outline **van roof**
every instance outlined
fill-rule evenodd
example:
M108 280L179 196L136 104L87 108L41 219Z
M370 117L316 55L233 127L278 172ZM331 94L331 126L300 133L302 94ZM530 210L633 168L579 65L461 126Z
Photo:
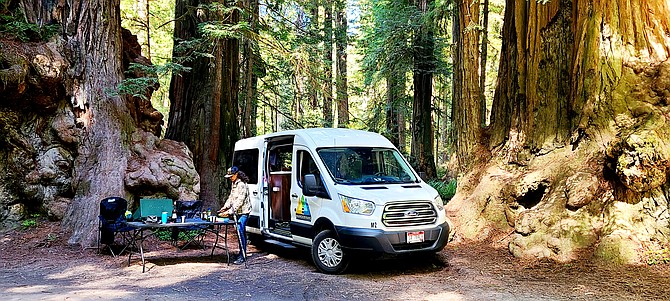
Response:
M390 141L381 135L376 133L360 130L336 128L310 128L306 129L291 130L272 133L240 140L236 144L236 149L244 149L256 146L267 138L295 135L302 138L309 146L318 147L351 146L371 146L392 148L396 148Z

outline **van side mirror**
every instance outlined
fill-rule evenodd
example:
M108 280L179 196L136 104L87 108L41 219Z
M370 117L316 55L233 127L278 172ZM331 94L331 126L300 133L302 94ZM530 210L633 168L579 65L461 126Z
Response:
M324 186L319 182L317 182L317 176L313 174L306 174L304 177L304 181L303 185L302 190L303 195L310 197L316 196L322 198L331 199L327 192Z

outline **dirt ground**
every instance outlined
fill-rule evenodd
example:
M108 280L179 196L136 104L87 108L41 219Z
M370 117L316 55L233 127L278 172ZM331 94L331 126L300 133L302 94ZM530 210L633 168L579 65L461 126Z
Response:
M151 240L147 244L147 271L143 274L139 259L135 256L128 267L128 255L113 257L107 253L99 255L95 249L83 249L67 245L67 238L57 223L43 221L35 228L14 230L0 234L0 293L3 300L468 300L670 300L670 268L665 265L648 266L644 265L607 267L588 260L564 264L549 262L527 262L514 258L503 248L497 249L482 243L451 243L436 256L408 257L380 260L358 260L352 263L351 269L346 275L327 275L318 273L310 260L306 248L289 249L267 246L258 249L252 246L248 267L225 264L226 258L218 252L213 258L209 256L210 250L194 249L178 251L169 244Z

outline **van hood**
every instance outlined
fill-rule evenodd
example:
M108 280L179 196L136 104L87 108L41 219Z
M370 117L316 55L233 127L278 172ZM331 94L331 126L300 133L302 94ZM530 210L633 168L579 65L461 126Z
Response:
M422 181L421 183L395 184L369 185L336 185L336 192L343 195L354 198L368 200L372 201L376 204L381 205L391 202L398 201L409 201L418 200L433 201L438 195L437 191L433 188Z

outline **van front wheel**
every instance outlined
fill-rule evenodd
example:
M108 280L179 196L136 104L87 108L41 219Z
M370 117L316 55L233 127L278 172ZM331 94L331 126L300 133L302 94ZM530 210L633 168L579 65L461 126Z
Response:
M329 274L339 274L345 271L349 263L349 256L344 251L338 239L332 230L323 230L314 238L311 250L312 258L316 266L321 272Z

